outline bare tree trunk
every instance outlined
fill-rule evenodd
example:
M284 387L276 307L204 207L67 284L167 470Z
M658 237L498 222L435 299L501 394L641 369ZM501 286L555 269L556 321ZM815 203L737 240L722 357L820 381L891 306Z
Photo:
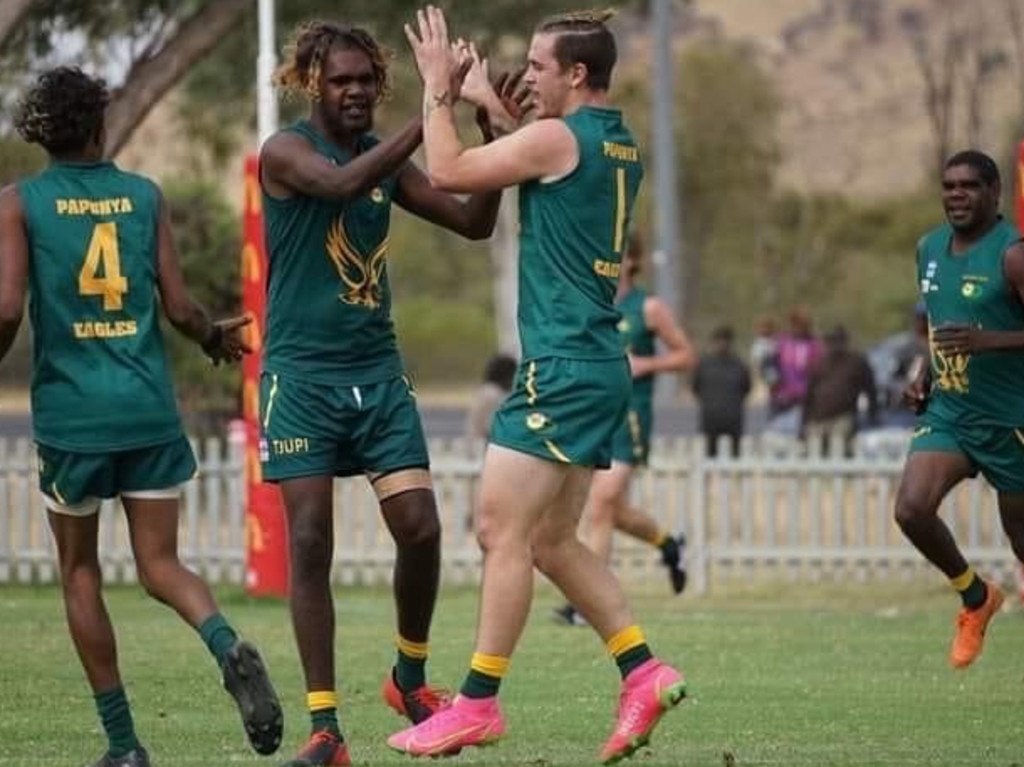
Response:
M0 48L2 48L5 40L24 18L27 14L33 4L33 0L2 0L0 3Z
M106 126L107 131L106 154L112 158L123 148L136 128L160 99L184 76L191 67L209 53L236 25L244 13L252 7L252 0L220 0L205 5L182 24L155 56L134 62L127 76L124 86L116 92L107 113Z
M960 59L962 38L955 29L955 22L946 10L946 28L940 42L933 48L929 41L929 30L923 27L924 22L920 20L909 35L912 50L925 86L925 105L935 140L936 161L934 170L939 171L944 163L952 141L953 121L954 81Z
M1017 92L1021 94L1024 83L1024 10L1021 6L1020 0L1006 0L1006 8L1014 44L1015 60L1017 68ZM1021 100L1020 109L1024 112L1024 93Z
M518 249L519 213L516 189L504 192L494 233L491 242L491 259L492 263L495 313L495 323L497 334L498 351L512 355L518 359L522 355L517 325L518 277Z

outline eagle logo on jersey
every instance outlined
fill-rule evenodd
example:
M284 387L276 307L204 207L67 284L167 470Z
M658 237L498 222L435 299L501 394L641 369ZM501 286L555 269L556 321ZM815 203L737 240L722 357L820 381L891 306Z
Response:
M385 238L370 254L364 255L358 252L349 239L344 228L343 217L339 216L328 230L325 246L327 253L331 259L345 288L339 296L340 300L346 304L374 309L380 306L382 295L381 281L383 274L389 239Z
M933 346L933 360L936 373L936 385L941 390L961 394L969 394L969 376L968 372L970 357L964 354L944 354Z

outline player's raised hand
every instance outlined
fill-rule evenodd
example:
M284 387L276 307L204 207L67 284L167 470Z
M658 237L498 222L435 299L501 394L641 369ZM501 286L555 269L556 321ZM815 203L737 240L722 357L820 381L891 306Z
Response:
M509 134L521 126L531 106L529 90L518 86L526 69L521 69L514 72L505 72L498 76L490 88L481 92L486 94L486 99L478 106L476 118L478 123L487 141L495 136Z
M210 336L202 345L203 350L215 365L225 362L235 362L241 359L243 355L253 352L251 346L243 337L241 330L252 323L253 317L247 314L214 322Z
M446 22L443 12L438 8L429 5L417 12L417 23L415 31L408 23L404 28L406 36L413 51L417 67L425 86L425 97L452 101L451 84L458 67L457 59L449 42Z
M471 104L478 107L484 107L497 95L489 77L489 64L488 59L481 57L474 43L460 40L457 44L461 44L468 58L469 65L460 92L460 97Z
M522 86L521 82L526 70L524 66L515 71L502 73L495 83L495 89L504 109L517 124L521 123L533 107L531 91L526 86Z

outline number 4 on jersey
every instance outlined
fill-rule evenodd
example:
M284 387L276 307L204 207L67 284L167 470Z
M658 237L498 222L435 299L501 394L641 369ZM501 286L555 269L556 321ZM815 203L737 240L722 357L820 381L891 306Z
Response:
M94 228L79 277L79 293L85 296L102 296L104 312L121 310L123 305L123 296L128 290L128 280L121 274L116 222L106 222L96 224Z

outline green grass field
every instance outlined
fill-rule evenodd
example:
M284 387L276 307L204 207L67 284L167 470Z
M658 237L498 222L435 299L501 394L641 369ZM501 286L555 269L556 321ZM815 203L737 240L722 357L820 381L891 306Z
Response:
M956 601L947 590L910 584L903 587L881 586L758 588L674 601L647 593L636 595L635 606L654 649L686 670L694 697L664 720L649 749L631 762L644 766L743 767L750 765L1019 767L1024 764L1024 617L1017 606L995 619L984 656L967 672L951 672L945 659ZM247 749L231 700L219 688L219 675L197 636L169 611L127 587L110 593L111 611L118 628L121 663L139 731L157 766L277 764L292 753L307 733L303 688L286 608L281 602L252 602L236 592L221 592L222 606L231 620L261 646L286 708L285 746L278 756L260 759ZM495 748L465 753L447 764L498 764L540 767L596 763L596 752L611 727L619 679L590 630L559 627L548 620L555 593L540 588L529 628L502 692L510 734ZM0 765L69 765L85 764L105 747L90 696L64 626L59 592L52 588L0 587ZM337 591L342 719L356 765L411 764L385 747L384 739L402 723L378 701L378 683L391 662L392 613L388 592L376 590ZM469 655L475 619L475 592L450 588L442 594L433 641L432 678L455 686Z

